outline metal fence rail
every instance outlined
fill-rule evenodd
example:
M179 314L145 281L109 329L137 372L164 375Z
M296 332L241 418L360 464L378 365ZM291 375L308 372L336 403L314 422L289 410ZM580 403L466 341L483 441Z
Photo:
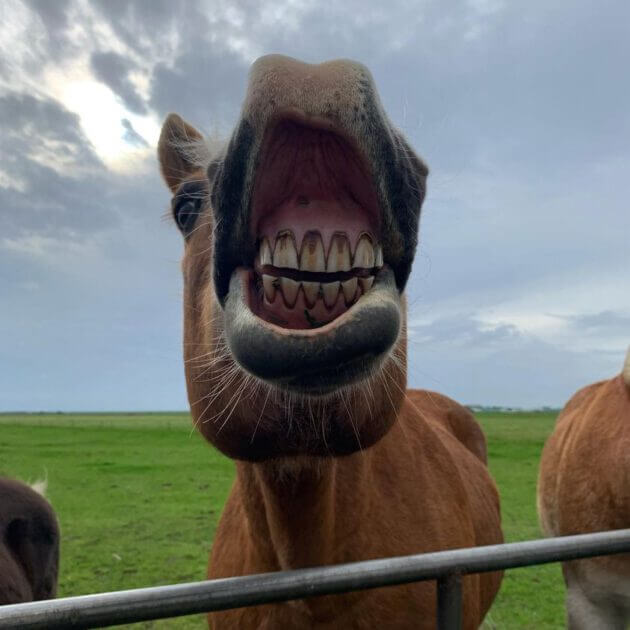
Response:
M461 624L461 575L521 567L596 556L630 552L630 529L614 531L453 550L328 566L207 581L89 595L0 607L0 629L43 629L94 628L254 605L429 580L438 580L438 630L457 630Z

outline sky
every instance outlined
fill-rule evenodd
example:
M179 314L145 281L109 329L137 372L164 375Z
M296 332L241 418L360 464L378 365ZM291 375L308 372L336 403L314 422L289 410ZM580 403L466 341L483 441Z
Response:
M206 133L228 135L237 118L250 64L259 56L276 51L313 63L339 57L356 58L371 69L388 114L431 168L420 228L420 246L408 287L409 385L443 392L464 403L522 407L561 406L580 386L619 373L630 338L630 84L628 77L630 6L625 0L504 2L500 0L348 2L245 0L240 1L106 0L2 0L0 14L0 410L171 410L187 408L181 351L182 239L168 216L169 195L159 176L154 150L164 116L174 110Z

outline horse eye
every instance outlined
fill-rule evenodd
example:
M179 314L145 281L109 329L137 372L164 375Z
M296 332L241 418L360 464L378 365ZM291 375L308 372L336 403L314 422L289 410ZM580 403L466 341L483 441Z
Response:
M174 217L178 227L186 237L188 236L192 230L197 217L200 211L201 201L200 199L187 199L178 201L174 206L173 211Z
M172 201L172 210L174 218L178 227L184 236L188 237L192 231L198 216L202 212L203 202L205 195L205 189L198 185L185 183L177 192Z

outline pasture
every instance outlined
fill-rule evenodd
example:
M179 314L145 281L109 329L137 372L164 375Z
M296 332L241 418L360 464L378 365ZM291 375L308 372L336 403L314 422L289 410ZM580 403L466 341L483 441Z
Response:
M59 597L203 579L214 530L233 477L233 465L192 431L189 415L184 413L152 414L0 414L0 474L32 481L47 474L49 483L48 495L60 519L62 539ZM535 510L535 488L540 451L556 417L553 413L476 414L487 435L491 470L501 493L503 526L507 542L540 537ZM564 627L563 588L559 564L507 571L500 593L485 622L486 629L559 629ZM205 628L205 618L198 616L126 626L137 628Z

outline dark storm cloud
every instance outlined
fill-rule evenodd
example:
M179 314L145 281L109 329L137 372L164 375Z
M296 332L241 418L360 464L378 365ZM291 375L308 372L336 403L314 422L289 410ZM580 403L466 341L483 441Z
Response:
M128 109L133 112L142 115L147 113L147 109L144 102L137 92L129 78L129 73L136 68L135 64L129 59L121 55L114 52L96 52L91 55L90 63L96 77L105 84L116 94L121 98Z

